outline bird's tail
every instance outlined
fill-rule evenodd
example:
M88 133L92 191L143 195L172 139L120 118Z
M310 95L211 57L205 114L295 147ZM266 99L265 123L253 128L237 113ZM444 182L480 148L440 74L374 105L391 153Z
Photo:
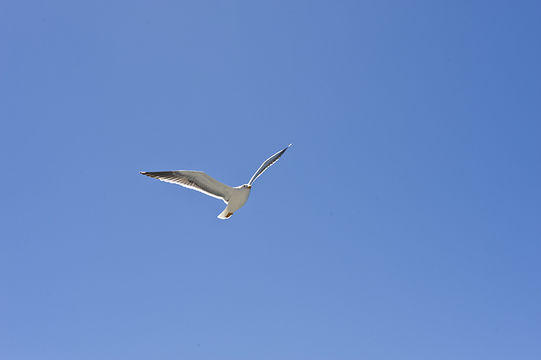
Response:
M227 219L233 215L233 212L230 211L229 207L226 207L217 217L220 219Z

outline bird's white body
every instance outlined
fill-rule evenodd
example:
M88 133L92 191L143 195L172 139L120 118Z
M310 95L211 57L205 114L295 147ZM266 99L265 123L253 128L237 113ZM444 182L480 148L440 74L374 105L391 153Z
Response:
M251 190L251 186L244 185L232 188L231 194L228 200L224 200L227 204L226 208L217 217L221 219L226 219L230 217L233 213L239 209L245 204L248 199Z
M201 171L183 170L155 172L141 172L141 174L155 178L165 182L174 183L203 193L210 196L223 200L228 206L217 216L221 219L228 219L232 214L243 206L248 199L251 190L252 184L267 168L274 164L292 144L273 155L264 162L254 174L248 183L237 187L231 187L218 181Z

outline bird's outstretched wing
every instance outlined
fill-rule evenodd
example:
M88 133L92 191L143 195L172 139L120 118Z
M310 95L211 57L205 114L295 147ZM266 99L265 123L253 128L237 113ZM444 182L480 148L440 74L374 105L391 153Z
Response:
M281 150L267 159L259 168L254 174L250 180L248 184L248 185L252 185L253 182L268 168L276 162L282 155L291 145L291 144L285 148Z
M141 174L158 179L165 182L173 183L201 192L205 194L219 199L223 199L226 203L230 199L233 188L230 187L216 180L203 172L199 171L178 170L176 171L148 172L141 172Z

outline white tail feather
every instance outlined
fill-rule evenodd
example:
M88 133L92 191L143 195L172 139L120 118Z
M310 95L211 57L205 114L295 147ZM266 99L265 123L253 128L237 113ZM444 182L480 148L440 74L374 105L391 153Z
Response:
M226 207L217 217L220 219L228 219L234 213L230 211L229 207Z

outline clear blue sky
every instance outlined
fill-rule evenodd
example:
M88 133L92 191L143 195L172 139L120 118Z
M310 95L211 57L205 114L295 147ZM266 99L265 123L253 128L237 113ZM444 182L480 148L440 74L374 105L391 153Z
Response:
M536 1L74 1L3 1L0 5L0 96L2 179L0 262L0 359L29 359L164 359L439 359L541 359L541 42L540 4ZM200 169L230 185L245 184L263 160L290 142L295 145L256 182L248 203L226 222L215 218L225 206L220 200L139 175L140 170Z

